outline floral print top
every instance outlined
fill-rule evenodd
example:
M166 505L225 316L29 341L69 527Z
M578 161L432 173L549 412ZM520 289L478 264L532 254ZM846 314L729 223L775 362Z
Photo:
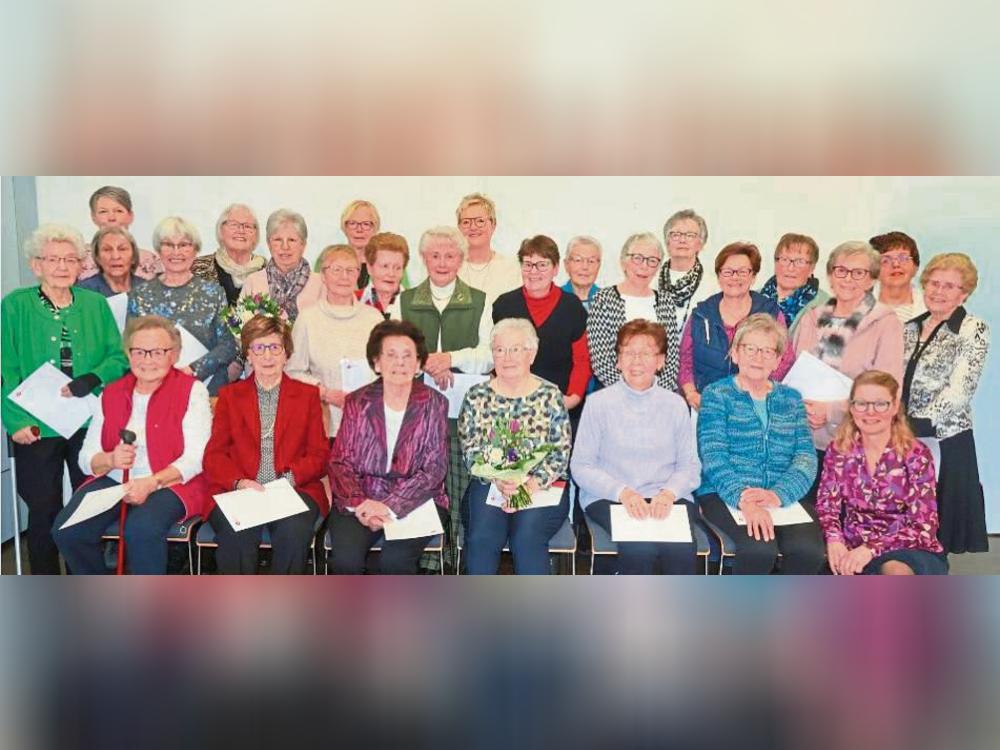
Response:
M569 417L565 408L563 396L557 386L540 379L540 385L526 397L510 398L497 393L488 382L478 384L469 389L459 415L458 432L465 463L471 468L477 455L481 454L489 443L490 430L496 423L518 421L518 430L529 437L536 446L549 444L557 446L528 474L545 487L566 476L570 457L571 435Z
M879 460L873 477L869 472L863 447L859 439L847 453L840 453L832 443L826 452L817 497L816 509L827 543L842 542L850 549L863 545L871 549L875 557L898 549L912 549L940 553L943 549L937 538L939 521L937 512L935 470L930 450L916 439L905 457L900 458L891 446L887 446Z

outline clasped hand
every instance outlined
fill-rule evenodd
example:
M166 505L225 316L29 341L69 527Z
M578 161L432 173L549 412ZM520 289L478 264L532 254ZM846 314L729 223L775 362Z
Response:
M393 515L388 506L381 502L371 499L367 499L355 508L355 516L361 524L373 531L381 531L386 524L392 520Z
M747 534L759 541L771 541L775 538L773 519L768 508L781 506L780 500L774 492L761 488L747 488L742 492L738 506L741 511L746 522Z
M669 516L676 498L673 492L664 488L647 502L645 498L633 489L627 488L621 492L619 498L631 518L638 520L643 520L650 517L656 520L663 520Z

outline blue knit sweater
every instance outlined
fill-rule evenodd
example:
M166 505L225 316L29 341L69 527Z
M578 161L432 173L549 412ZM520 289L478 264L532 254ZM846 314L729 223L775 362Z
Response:
M697 427L699 451L702 464L702 483L697 495L716 493L730 506L737 507L742 491L749 487L758 487L774 491L784 506L797 502L809 491L816 477L817 460L803 402L797 390L776 383L767 398L768 426L766 432L753 406L751 396L736 385L734 375L707 386L703 393Z

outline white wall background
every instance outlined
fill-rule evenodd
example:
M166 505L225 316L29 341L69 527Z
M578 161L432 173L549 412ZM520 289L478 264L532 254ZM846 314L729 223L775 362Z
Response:
M421 231L438 224L452 224L460 197L475 190L487 193L497 203L499 219L494 248L513 255L524 238L541 232L554 238L562 249L574 234L592 234L604 243L606 259L599 280L604 285L620 278L617 257L626 236L643 230L661 234L664 219L675 210L692 206L706 218L709 228L705 265L719 248L733 240L749 240L757 243L766 259L759 284L771 274L771 252L778 237L786 231L806 232L817 240L824 256L837 243L900 228L915 238L925 260L942 251L966 251L980 267L980 287L967 304L971 311L1000 329L1000 178L680 177L150 177L96 176L37 178L38 220L69 222L88 234L94 230L86 201L93 190L104 184L122 185L132 192L136 217L133 230L142 247L150 247L153 227L162 217L176 213L193 222L203 234L203 252L215 251L214 226L221 208L234 201L254 206L263 225L268 213L282 206L302 212L309 226L308 256L313 259L325 245L344 240L339 228L340 211L351 199L364 198L378 205L384 229L406 236L414 256ZM1000 448L1000 369L993 353L976 400L977 436L991 532L1000 532L1000 462L994 460ZM418 259L411 260L411 278L423 277Z

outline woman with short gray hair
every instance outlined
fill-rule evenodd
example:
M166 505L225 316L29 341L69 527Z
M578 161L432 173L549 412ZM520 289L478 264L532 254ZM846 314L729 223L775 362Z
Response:
M259 237L259 222L253 210L245 204L235 203L226 207L221 213L216 224L216 235L218 247L214 254L200 257L195 262L193 271L196 276L219 284L224 291L229 304L235 303L247 278L264 267L266 260L261 256L254 253Z
M96 291L106 297L129 292L133 286L143 281L135 274L139 261L139 250L135 239L127 229L121 226L108 226L99 230L95 235L91 245L99 273L77 283L80 288Z
M720 291L716 276L704 268L699 255L708 239L708 232L706 220L690 208L674 212L664 224L663 239L666 244L667 258L660 271L658 289L672 295L678 331L682 331L692 310L698 304Z

